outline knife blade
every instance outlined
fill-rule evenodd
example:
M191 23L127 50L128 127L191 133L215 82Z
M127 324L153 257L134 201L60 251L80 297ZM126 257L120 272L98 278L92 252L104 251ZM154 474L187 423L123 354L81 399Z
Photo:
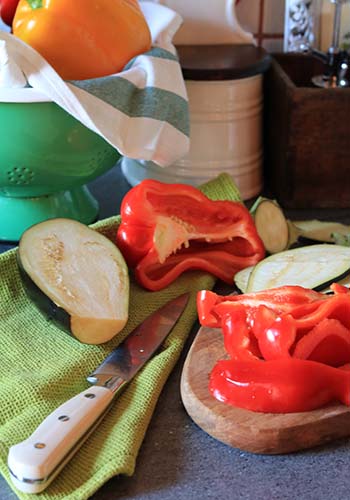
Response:
M127 336L125 340L110 353L107 357L86 379L94 386L90 387L61 405L48 416L44 420L28 439L11 447L8 456L8 467L12 481L19 490L26 493L39 493L45 489L59 473L90 435L101 421L111 406L115 397L155 353L177 322L185 308L189 298L189 293L185 293L167 303L149 316Z

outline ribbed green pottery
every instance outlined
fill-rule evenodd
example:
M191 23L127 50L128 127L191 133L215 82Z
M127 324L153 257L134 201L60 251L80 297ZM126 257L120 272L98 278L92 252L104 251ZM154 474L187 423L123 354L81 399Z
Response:
M114 166L121 155L98 134L91 131L53 102L36 102L22 103L0 102L0 240L17 241L25 229L38 222L55 217L66 217L75 219L85 223L90 223L97 219L98 204L86 187L86 183L96 178Z

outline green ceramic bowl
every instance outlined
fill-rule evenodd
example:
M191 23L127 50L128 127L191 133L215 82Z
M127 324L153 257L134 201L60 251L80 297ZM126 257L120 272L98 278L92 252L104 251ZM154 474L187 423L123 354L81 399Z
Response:
M55 217L66 217L75 219L85 223L90 223L97 219L98 204L86 187L86 183L96 178L114 166L121 155L101 137L88 129L64 110L54 103L39 99L35 102L4 102L0 92L0 211L2 215L0 222L0 240L17 241L25 229L38 222ZM33 89L20 89L20 93L31 91Z

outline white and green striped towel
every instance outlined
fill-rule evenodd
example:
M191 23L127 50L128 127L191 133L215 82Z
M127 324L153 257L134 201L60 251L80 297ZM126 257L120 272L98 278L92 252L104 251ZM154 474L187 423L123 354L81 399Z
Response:
M186 90L180 66L172 40L182 21L181 17L171 9L155 3L146 1L140 3L150 28L152 36L152 47L150 51L131 60L122 72L107 77L88 80L67 82L62 80L50 65L32 48L9 33L0 30L0 102L15 102L49 100L56 103L90 129L102 136L123 155L131 158L152 161L161 166L168 166L186 154L189 148L189 114ZM23 77L22 72L25 77L24 82L32 88L14 88L23 86Z

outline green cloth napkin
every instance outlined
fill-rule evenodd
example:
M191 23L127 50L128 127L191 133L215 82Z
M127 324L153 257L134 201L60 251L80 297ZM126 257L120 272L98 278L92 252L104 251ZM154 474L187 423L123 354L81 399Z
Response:
M0 309L0 471L20 499L34 499L37 495L26 495L13 488L7 468L8 451L11 446L27 438L47 415L65 401L88 387L85 378L128 333L152 312L169 300L187 291L192 291L190 301L182 317L165 342L162 351L151 359L117 399L111 410L100 425L58 476L44 492L39 495L41 499L56 500L60 499L73 500L86 499L112 477L119 474L133 475L136 458L161 391L180 354L186 339L196 319L196 292L201 289L208 289L214 286L215 278L202 272L187 272L170 286L160 292L151 292L141 289L131 278L130 315L128 323L123 332L106 344L97 346L82 344L60 330L42 316L26 296L17 270L16 257L17 248L0 255L0 273L1 278ZM201 188L212 199L237 199L237 189L229 175L223 174ZM114 240L120 217L111 217L92 226Z

